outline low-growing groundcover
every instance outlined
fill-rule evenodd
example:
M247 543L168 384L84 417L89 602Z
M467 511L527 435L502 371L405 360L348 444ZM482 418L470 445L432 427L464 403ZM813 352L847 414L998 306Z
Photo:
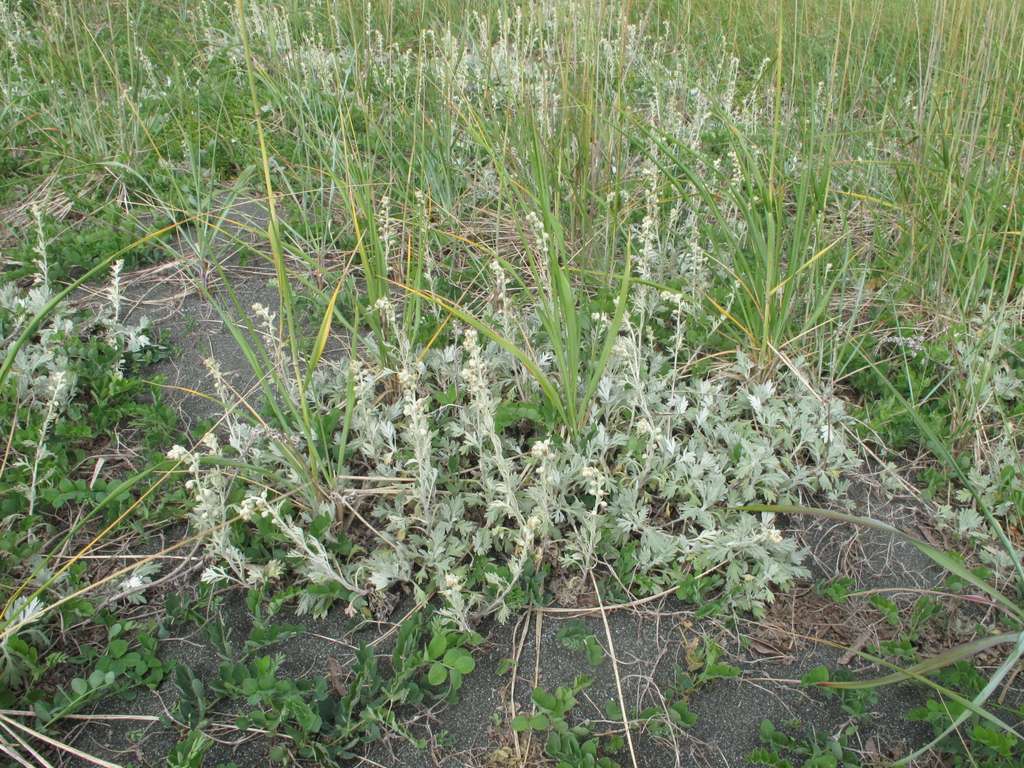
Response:
M725 379L680 383L665 355L628 321L623 327L594 394L586 425L575 438L561 435L536 383L496 343L484 344L471 327L460 340L396 370L349 361L323 365L306 388L310 421L335 427L319 453L320 462L338 463L344 449L343 482L336 488L316 488L294 468L295 454L306 455L305 445L280 441L273 429L228 416L226 447L211 432L195 451L175 447L168 456L190 464L194 530L207 531L212 562L203 580L250 585L284 577L290 570L317 590L299 592L299 612L323 613L339 598L356 610L395 585L410 585L418 602L438 592L443 614L463 629L494 612L501 622L531 601L550 571L588 575L601 559L614 565L624 549L630 553L624 588L647 593L675 585L687 574L713 572L737 609L758 611L776 588L806 574L798 547L774 526L771 513L753 514L738 508L756 501L795 503L805 494L840 499L844 472L857 466L843 435L846 420L836 399L826 406L793 381L781 392L773 382L738 386ZM203 459L235 458L243 468L203 467ZM275 498L267 488L287 486L308 497ZM732 371L743 381L752 373L748 362ZM349 440L340 445L341 421L349 423ZM385 330L395 321L386 311Z
M1019 765L1021 708L1014 685L1024 647L1021 426L1023 387L1021 10L1010 2L861 4L687 3L494 0L472 10L437 0L354 3L269 1L0 3L3 282L0 286L0 435L0 747L11 764L307 764L674 765L689 759L774 765ZM198 295L237 350L166 386L159 366L179 354L141 314ZM800 689L828 722L793 723L767 711L750 723L742 755L714 750L735 735L709 733L700 705L728 693L739 712L765 683ZM914 554L921 579L859 589L852 552L872 535ZM865 529L832 564L807 530L812 519ZM250 304L237 272L239 260L265 260L277 300ZM460 744L458 716L468 701L485 743ZM94 730L123 721L141 738L100 745ZM626 609L656 628L646 642L628 641ZM877 713L918 724L890 744ZM201 397L218 405L210 421L176 415ZM230 241L257 238L266 246L238 257ZM774 636L781 606L790 609L787 641ZM186 345L222 350L197 328ZM829 632L807 623L816 614L837 616ZM154 299L152 275L178 282ZM544 656L574 660L554 675ZM505 689L482 705L496 675ZM151 729L172 737L144 748ZM913 684L914 700L889 688Z

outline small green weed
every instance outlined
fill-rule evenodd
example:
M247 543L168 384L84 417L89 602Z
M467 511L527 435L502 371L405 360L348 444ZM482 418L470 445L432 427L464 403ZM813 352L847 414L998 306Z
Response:
M570 725L567 718L577 703L576 695L592 685L592 680L585 676L578 676L571 686L560 686L552 693L539 688L533 690L532 699L537 711L530 715L517 715L511 722L511 729L520 733L531 731L546 734L545 753L559 765L568 768L618 768L619 764L610 758L601 754L605 749L618 750L622 745L622 740L596 737L587 723Z

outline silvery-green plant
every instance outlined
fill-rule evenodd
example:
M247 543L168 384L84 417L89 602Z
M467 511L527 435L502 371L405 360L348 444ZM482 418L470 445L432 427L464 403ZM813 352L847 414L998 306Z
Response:
M39 546L50 538L45 519L36 510L41 490L53 488L58 478L50 441L59 439L56 428L68 418L68 406L81 394L69 347L72 340L95 338L112 347L109 376L120 379L126 359L151 345L147 319L130 325L121 318L120 261L97 267L111 266L105 302L95 305L87 314L60 300L62 292L54 289L49 280L47 243L40 224L37 228L36 271L30 284L5 283L0 288L0 315L5 333L0 340L0 354L4 361L0 389L14 406L12 432L17 429L32 440L11 440L4 451L2 468L6 491L28 500L25 512L5 515L0 527L12 540ZM74 554L57 566L53 559L87 523L94 510L88 510L70 529L55 537L10 573L14 583L4 597L0 635L6 668L0 674L22 674L7 670L19 665L9 647L19 638L42 639L41 625L55 599L67 591L63 576L78 558ZM19 525L24 519L30 523L26 528Z
M299 541L294 530L279 524L271 536L293 547L287 565L296 575L314 585L327 574L357 603L373 593L405 582L424 598L431 590L449 598L445 611L462 625L492 611L505 619L511 607L508 598L526 572L547 561L566 571L587 574L602 557L631 541L639 543L639 568L656 582L681 569L721 570L729 597L737 607L759 610L777 588L803 574L800 548L777 529L771 515L735 511L746 503L786 501L791 504L817 495L838 500L858 459L846 439L848 420L839 400L819 401L795 377L744 386L719 377L679 378L671 353L627 320L595 391L588 429L569 438L536 421L525 435L509 430L495 420L503 404L523 399L544 402L537 380L517 375L515 355L468 327L459 344L426 351L412 376L407 368L389 369L381 359L326 363L328 371L354 371L356 394L346 461L336 491L346 524L372 530L372 541L346 559L326 552L333 545L337 523ZM270 434L254 433L246 454L248 478L259 471L281 495L293 474ZM310 415L346 397L345 376L325 375L311 379ZM671 329L673 303L653 291L650 309ZM321 512L288 503L289 512L280 511L283 498L268 502L284 520L295 514L311 522ZM226 550L210 538L209 555L239 573ZM399 381L393 398L374 396L377 382ZM245 521L234 523L236 537L263 535ZM740 381L751 380L751 364L742 358L734 372ZM542 331L533 342L540 359L547 359Z

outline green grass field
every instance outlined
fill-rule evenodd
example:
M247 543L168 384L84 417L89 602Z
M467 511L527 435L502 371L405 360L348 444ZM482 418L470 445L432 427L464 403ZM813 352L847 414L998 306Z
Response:
M1014 767L1024 762L1019 664L1024 651L1024 275L1024 7L1010 0L635 0L372 0L0 0L0 748L8 765L226 765L666 766L697 765ZM701 701L741 707L764 678L834 714L753 716L751 750L703 723ZM836 616L831 633L788 619L788 654L750 662L781 613ZM615 652L627 610L658 642L627 641L636 658L676 658L670 681ZM541 668L574 653L586 674L554 681ZM685 616L682 640L660 635L661 616ZM889 721L910 723L901 741L875 731ZM836 557L819 534L839 530L847 543ZM464 709L494 687L501 701ZM120 752L109 732L125 722Z

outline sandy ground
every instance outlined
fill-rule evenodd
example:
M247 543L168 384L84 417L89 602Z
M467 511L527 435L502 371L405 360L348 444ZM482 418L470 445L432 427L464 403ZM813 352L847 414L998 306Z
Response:
M877 674L854 656L830 645L863 647L886 635L885 622L862 601L839 606L803 585L780 597L765 618L695 619L693 608L669 598L637 608L608 611L607 617L627 707L663 707L678 669L686 667L688 650L708 637L725 649L723 659L742 668L739 678L713 681L689 698L697 724L668 738L637 733L637 765L649 768L688 766L740 767L759 742L758 727L763 718L781 726L794 720L820 733L838 734L850 721L837 700L795 684L804 673L820 664ZM530 692L535 685L551 690L583 674L594 678L571 717L576 721L591 720L597 732L617 727L605 717L605 704L618 698L610 657L594 669L582 653L564 649L556 636L567 620L581 619L606 650L610 650L600 613L590 607L575 615L551 612L524 614L503 627L490 621L478 628L485 640L456 703L427 712L405 712L419 735L435 739L436 747L421 752L395 735L373 744L363 764L399 768L543 765L538 738L514 737L507 725L513 713L531 710ZM132 282L128 294L133 314L147 314L166 334L174 353L152 373L167 377L169 395L188 427L221 414L220 404L187 391L213 392L203 360L212 354L240 392L254 384L246 362L208 296L229 306L232 298L216 269L202 291L173 263L152 268ZM852 575L860 588L917 589L936 585L942 577L916 549L876 531L855 531L846 525L790 520L811 550L816 580ZM204 248L218 256L243 311L256 301L276 308L271 270L254 250L255 231L265 225L265 208L256 201L236 203ZM302 623L304 634L268 651L285 654L285 674L296 677L325 675L331 658L342 671L350 667L355 647L389 628L387 623L358 629L336 609L321 621L280 615L276 620ZM90 721L69 733L77 747L119 765L155 766L165 764L166 754L183 734L174 724L128 721ZM883 689L878 705L858 734L866 753L895 757L922 743L927 734L903 715L925 697L921 689L907 686ZM161 658L187 664L200 679L215 676L221 659L203 635L192 625L161 643ZM268 740L236 731L221 733L203 765L261 766L268 764ZM853 499L857 513L879 517L914 532L924 523L913 499L881 501L862 485ZM173 711L177 689L168 679L157 692L143 692L133 701L105 700L96 712L160 717ZM227 593L222 608L211 615L240 643L252 623L239 593ZM197 232L180 233L172 246L185 256L196 250ZM516 673L497 674L501 659L518 658ZM388 619L398 621L410 604L401 600ZM615 757L624 766L631 765L628 752ZM383 658L389 653L386 641L376 648ZM71 758L61 765L88 765Z

